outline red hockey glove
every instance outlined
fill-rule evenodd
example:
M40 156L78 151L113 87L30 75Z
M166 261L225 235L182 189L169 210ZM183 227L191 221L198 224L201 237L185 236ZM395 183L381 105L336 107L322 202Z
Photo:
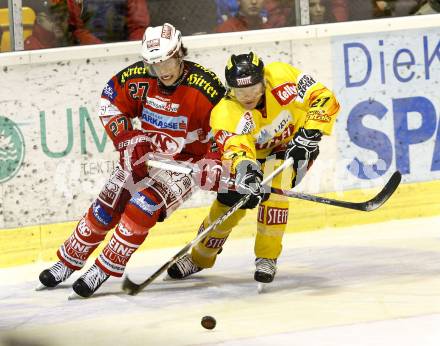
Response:
M139 130L132 130L128 131L125 131L121 133L115 138L114 143L116 150L118 150L120 154L120 163L123 169L133 173L139 179L146 177L148 170L146 163L147 159L147 154L153 152L154 150L151 140L145 133Z
M196 183L201 189L209 191L217 191L219 188L220 181L223 171L222 163L220 157L221 155L218 153L208 152L203 158L196 163L197 167L198 166L194 176Z

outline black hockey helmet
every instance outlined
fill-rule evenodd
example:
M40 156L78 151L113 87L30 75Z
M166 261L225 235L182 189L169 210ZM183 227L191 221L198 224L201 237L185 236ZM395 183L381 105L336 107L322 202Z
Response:
M264 75L264 63L255 53L251 52L247 54L233 55L229 59L225 69L225 75L228 86L235 88L246 87L251 86L263 81Z

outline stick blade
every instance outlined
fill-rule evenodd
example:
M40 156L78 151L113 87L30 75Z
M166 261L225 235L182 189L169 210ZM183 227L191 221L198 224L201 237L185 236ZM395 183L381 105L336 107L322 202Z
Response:
M387 183L381 191L373 198L364 204L363 211L372 211L379 208L381 206L391 197L399 185L402 177L400 171L395 171Z
M122 286L122 290L125 292L129 295L136 295L141 289L141 285L139 285L130 280L128 276L127 275L124 279Z

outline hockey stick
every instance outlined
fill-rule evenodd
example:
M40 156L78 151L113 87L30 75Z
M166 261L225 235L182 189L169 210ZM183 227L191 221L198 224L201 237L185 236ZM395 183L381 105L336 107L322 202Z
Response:
M380 192L368 201L358 202L352 202L332 199L304 193L301 192L289 191L271 187L271 192L277 194L298 199L310 201L354 210L370 212L377 209L387 201L395 191L401 182L401 174L399 171L395 171ZM154 161L148 161L149 166L186 174L192 174L194 170L188 167L164 162Z
M292 191L288 191L271 187L271 192L289 197L335 206L345 208L369 212L377 209L387 201L395 191L401 182L401 174L399 171L395 171L388 181L379 193L369 200L362 202L351 202L338 200Z
M198 234L197 237L188 243L177 253L169 260L165 263L148 278L140 284L137 284L130 280L128 276L125 277L122 288L127 294L135 295L149 285L159 276L169 268L173 264L186 254L190 249L206 236L209 232L227 219L250 199L250 195L247 195L242 198L222 215L218 218L205 229ZM263 180L261 184L264 185L268 184L272 179L293 163L293 159L289 158L280 166L272 172Z

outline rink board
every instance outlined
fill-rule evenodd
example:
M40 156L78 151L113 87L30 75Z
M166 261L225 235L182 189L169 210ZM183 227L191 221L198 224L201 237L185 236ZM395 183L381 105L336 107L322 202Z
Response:
M440 80L440 30L437 16L423 16L423 20L412 17L276 29L185 37L184 42L189 50L188 58L212 69L223 79L225 61L230 55L253 50L267 63L278 60L290 63L313 76L333 90L340 101L341 109L332 136L326 137L320 145L321 154L310 175L301 187L305 192L321 193L362 189L381 186L395 169L401 170L404 183L416 183L440 179L440 100L437 93ZM11 157L5 170L4 160L0 164L0 229L7 229L77 220L97 195L112 171L117 157L112 144L105 134L97 115L100 95L109 77L139 59L139 41L92 46L72 47L49 50L0 54L0 78L7 87L0 90L0 158ZM209 205L209 200L198 194L186 206L191 208Z
M342 227L379 222L389 220L413 218L436 215L440 215L440 181L415 184L402 184L387 203L377 210L370 212L363 212L329 206L312 202L297 200L291 200L287 232L297 232L318 230L323 228ZM4 230L0 230L0 267L5 267L30 263L41 260L52 261L56 259L56 251L62 242L66 240L76 225L76 222L63 223ZM208 207L180 209L163 223L159 223L153 228L144 244L140 247L139 251L163 247L182 246L194 238L197 229L208 211ZM256 229L256 210L248 211L246 216L233 232L231 238L247 237L255 235ZM326 197L352 201L363 201L368 199L376 193L377 189L352 191L341 194L325 194ZM101 248L98 248L95 253L99 252Z

